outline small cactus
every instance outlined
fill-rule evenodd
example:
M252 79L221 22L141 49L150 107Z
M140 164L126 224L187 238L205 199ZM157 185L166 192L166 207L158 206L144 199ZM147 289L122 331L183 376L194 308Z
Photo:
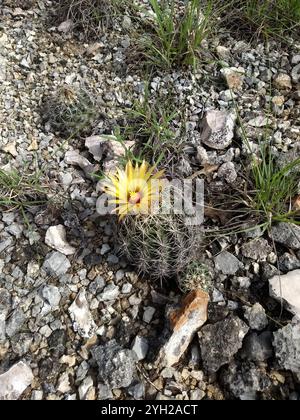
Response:
M68 86L62 86L55 94L48 98L44 98L42 106L42 119L45 124L48 123L53 131L59 133L62 137L68 137L78 135L88 135L92 129L98 115L97 107L91 95L84 89L75 89Z
M119 20L124 15L127 8L129 7L130 3L123 0L58 0L55 9L56 20L60 22L70 19L72 21L74 29L84 36L88 39L98 39L101 32L106 28L114 26L116 20Z
M178 276L179 273L183 271L194 258L201 244L202 235L199 226L190 226L185 223L184 216L178 215L164 215L160 214L156 215L150 214L151 215L128 216L119 224L118 233L118 239L123 253L127 258L137 269L140 274L144 274L156 280L162 280Z
M187 267L184 273L178 276L178 283L180 288L184 293L199 289L209 293L213 290L212 274L207 265L203 263L195 261L192 261Z

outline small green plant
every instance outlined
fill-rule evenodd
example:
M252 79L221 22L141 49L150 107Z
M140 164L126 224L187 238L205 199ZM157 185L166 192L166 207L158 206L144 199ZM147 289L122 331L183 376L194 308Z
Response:
M212 274L206 264L196 261L192 261L187 267L185 271L178 276L178 283L181 290L185 293L195 290L200 289L207 292L211 292L213 288Z
M235 0L227 2L227 10L224 16L225 22L227 21L231 28L237 28L239 33L244 34L251 38L256 34L263 36L264 38L275 37L285 40L291 35L299 36L300 20L300 2L297 0Z
M175 121L179 115L180 110L176 109L171 97L157 98L150 100L150 96L147 90L143 102L135 102L132 108L128 111L127 122L127 126L124 133L125 137L137 140L137 145L134 151L136 158L140 161L145 159L150 163L157 166L165 167L166 165L171 166L172 162L177 159L182 151L184 141L183 136L179 136L177 132L182 130Z
M42 172L38 170L30 172L26 164L22 171L13 170L9 171L1 169L0 172L0 208L7 210L19 209L23 211L27 208L44 204L47 203L46 188L42 180L44 178Z
M145 47L146 47L145 56L151 63L157 67L170 69L174 66L181 65L190 65L195 66L202 41L207 38L212 29L213 7L213 2L209 0L204 8L200 0L191 0L184 5L184 10L177 8L174 0L149 0L154 14L153 34L146 38Z
M65 86L60 88L52 95L43 99L41 113L44 124L49 123L51 130L65 138L72 137L76 135L80 136L89 134L97 120L98 114L98 108L92 95L86 89L74 89L68 86Z
M118 225L117 239L120 244L123 253L133 265L137 268L138 272L156 280L162 280L178 276L188 265L193 259L198 251L202 241L202 236L199 227L186 225L184 217L180 215L148 214L150 215L132 216L128 216Z
M292 208L292 199L298 194L299 186L300 164L300 157L282 167L279 167L270 149L267 145L261 145L258 159L253 160L251 171L253 181L254 189L253 193L250 199L251 206L263 217L266 229L270 227L272 223L281 221L299 224L297 220L297 213Z

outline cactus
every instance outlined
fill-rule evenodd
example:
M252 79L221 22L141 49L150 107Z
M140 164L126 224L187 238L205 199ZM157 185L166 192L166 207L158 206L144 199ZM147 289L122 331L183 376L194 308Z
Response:
M55 94L50 97L44 98L42 106L42 119L44 123L49 123L52 130L67 138L71 136L79 135L89 135L98 116L98 110L91 94L83 88L79 89L75 89L68 86L62 86Z
M55 9L56 20L63 22L64 20L71 19L74 25L74 29L84 36L88 39L98 39L103 29L113 27L115 23L115 20L120 20L124 15L128 7L130 7L130 3L125 0L76 0L78 1L70 0L58 0Z
M208 293L212 292L213 286L213 281L212 274L207 265L203 263L195 261L192 261L187 267L184 273L181 274L178 278L178 283L181 290L186 293L195 290L200 289Z
M199 226L190 226L185 224L184 216L176 215L149 214L151 215L128 216L119 224L117 235L123 253L132 264L136 267L138 272L156 280L162 280L178 276L188 265L192 261L200 247L202 235Z

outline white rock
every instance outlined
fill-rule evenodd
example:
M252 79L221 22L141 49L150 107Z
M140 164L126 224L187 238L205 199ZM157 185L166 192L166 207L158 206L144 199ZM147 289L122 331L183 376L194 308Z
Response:
M298 83L300 80L300 64L299 64L295 66L292 71L292 78L295 83Z
M97 298L101 301L107 301L114 300L118 297L119 293L119 287L112 283L111 283L107 286L106 286L102 293L97 296Z
M43 391L41 390L34 390L33 392L32 390L31 399L32 400L42 400L43 398Z
M51 329L48 325L44 325L44 326L40 328L39 333L45 337L48 338L52 334L52 330Z
M51 309L58 309L61 297L60 291L59 291L58 287L51 285L45 285L42 291L42 296L46 303L50 305Z
M136 354L138 360L142 360L146 357L148 350L149 347L147 339L143 337L137 336L136 336L133 343L132 348L132 349Z
M0 400L17 400L26 389L32 382L34 377L32 371L28 365L21 361L14 365L6 372L0 376Z
M154 307L148 306L149 307L145 307L145 310L143 316L143 321L147 323L150 323L156 310L155 309Z
M18 153L16 149L16 143L17 142L13 141L1 147L1 151L2 150L6 153L8 153L15 157L19 154Z
M81 290L72 304L69 308L69 312L73 323L74 332L75 331L82 337L87 338L91 338L94 334L97 328L97 327L92 317L88 304L84 290Z
M60 32L66 33L72 30L73 25L73 21L71 19L67 19L69 20L64 21L59 25L57 29L58 29L59 33Z
M8 42L8 38L6 34L4 32L0 37L0 46L4 46L4 47L6 46Z
M104 136L91 136L85 139L85 146L93 156L96 161L100 161L102 158L105 151L106 153L108 149L109 150L108 140L106 137L108 136L102 137ZM116 140L114 136L110 136L115 140Z
M87 377L86 377L80 385L78 389L79 397L80 400L85 400L88 392L93 386L93 381L91 377L89 376Z
M269 287L270 295L274 298L280 302L283 301L283 303L289 311L295 315L300 319L300 269L299 269L288 272L287 274L279 276L280 275L276 275L269 280Z
M102 245L100 252L101 255L104 255L112 248L107 244L106 243Z
M49 227L46 233L45 242L48 246L57 251L65 255L71 255L75 253L76 251L75 247L70 246L66 240L66 231L64 226L62 225L56 225L58 226L53 226Z
M78 151L67 151L64 159L67 164L72 165L78 166L83 170L92 172L93 168L93 166L89 161L89 160L84 157L85 156L80 155Z
M66 173L60 172L59 175L59 179L62 184L64 188L64 189L68 189L71 184L73 180L72 174L71 174L67 172Z
M240 90L243 86L245 70L242 68L229 67L231 68L225 68L220 71L223 75L228 85L229 89L236 90Z
M268 118L264 116L258 116L258 117L251 119L248 123L250 126L255 127L262 127L266 126L270 122Z
M70 367L71 367L75 366L76 362L76 356L74 355L63 355L59 360L60 363L65 364L66 364Z
M289 75L280 73L275 79L275 86L279 89L285 89L290 90L292 87L291 78Z
M235 114L231 114L224 111L214 110L209 110L206 114L201 124L202 130L201 137L201 141L206 145L212 148L217 150L221 150L227 148L231 143L234 136L234 129L236 118Z
M69 379L69 375L68 372L64 372L58 379L57 390L58 391L64 394L69 392L71 391L71 387Z

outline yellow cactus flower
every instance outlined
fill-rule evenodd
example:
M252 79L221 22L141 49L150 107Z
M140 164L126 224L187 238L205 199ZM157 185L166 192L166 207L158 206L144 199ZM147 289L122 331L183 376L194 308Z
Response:
M161 178L163 171L159 171L154 174L155 167L151 167L147 162L143 161L140 165L136 164L134 167L130 160L126 165L125 170L119 168L114 175L108 175L106 180L103 185L106 193L114 199L108 201L117 205L115 210L121 219L130 213L137 214L139 213L146 214L149 210L154 201L158 199L158 182L152 182Z

